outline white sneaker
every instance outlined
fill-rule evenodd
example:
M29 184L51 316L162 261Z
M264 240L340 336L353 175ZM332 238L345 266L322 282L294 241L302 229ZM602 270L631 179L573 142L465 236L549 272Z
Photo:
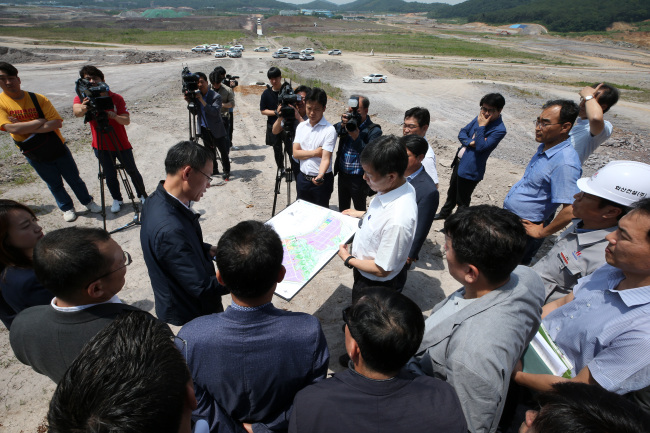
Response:
M76 213L74 209L70 209L70 210L64 212L64 220L67 222L71 222L75 221L77 217Z
M120 210L121 206L123 203L123 202L118 200L114 200L110 209L111 212L114 213L118 213Z
M146 199L145 198L144 196L140 196L139 199L142 205L143 204L144 204Z
M91 202L85 205L85 206L88 210L89 211L93 213L100 213L102 212L102 208L93 201L91 201Z

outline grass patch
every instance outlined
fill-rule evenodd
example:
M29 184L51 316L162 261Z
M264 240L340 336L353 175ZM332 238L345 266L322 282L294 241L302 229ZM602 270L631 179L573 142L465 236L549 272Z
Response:
M327 94L328 98L341 99L343 96L343 91L339 87L333 86L326 82L321 81L320 79L316 79L306 78L298 74L294 71L286 67L279 68L283 71L283 78L290 79L294 88L296 87L296 83L302 84L307 86L311 88L318 87L324 90Z
M99 42L125 44L160 45L185 46L194 46L202 41L206 43L213 43L217 40L221 43L242 38L246 36L244 32L227 30L202 30L168 31L136 29L98 28L91 29L75 27L53 27L49 26L29 27L14 27L0 26L0 34L5 36L24 37L43 40L64 41Z
M337 35L318 35L317 39L328 49L336 48L345 51L368 52L372 49L376 53L391 53L444 56L457 56L473 58L500 58L535 61L550 64L559 63L556 59L516 50L505 48L453 38L444 38L417 32L409 33L394 33L384 34L370 33L350 35L343 34ZM303 34L296 33L286 36L293 37L306 36Z

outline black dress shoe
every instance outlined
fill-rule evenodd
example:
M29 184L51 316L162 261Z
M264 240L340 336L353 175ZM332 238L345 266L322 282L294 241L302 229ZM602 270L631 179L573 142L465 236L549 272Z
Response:
M444 220L450 215L444 215L440 213L437 213L434 217L433 219L436 220Z
M226 181L228 181L230 178L230 173L228 172L224 172L223 176L222 174L222 179Z

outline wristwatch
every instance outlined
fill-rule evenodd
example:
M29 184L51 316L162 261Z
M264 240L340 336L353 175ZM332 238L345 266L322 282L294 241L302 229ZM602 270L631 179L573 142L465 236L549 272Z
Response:
M354 267L349 263L352 258L356 258L355 256L351 255L349 256L348 256L344 262L344 265L348 268L353 269Z
M583 99L586 101L588 101L594 98L594 96L592 95L588 95L590 96L587 96Z

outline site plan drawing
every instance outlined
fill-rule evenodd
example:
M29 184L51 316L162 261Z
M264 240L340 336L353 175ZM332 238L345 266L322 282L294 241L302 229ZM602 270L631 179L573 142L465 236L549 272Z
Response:
M298 200L267 222L278 232L282 241L284 253L283 264L287 270L283 281L277 285L275 294L289 301L338 253L339 245L348 241L354 234L358 228L358 219L340 213L302 200Z

